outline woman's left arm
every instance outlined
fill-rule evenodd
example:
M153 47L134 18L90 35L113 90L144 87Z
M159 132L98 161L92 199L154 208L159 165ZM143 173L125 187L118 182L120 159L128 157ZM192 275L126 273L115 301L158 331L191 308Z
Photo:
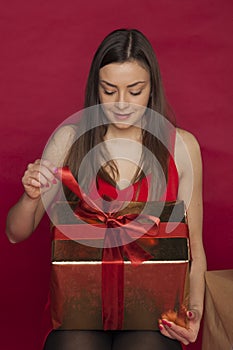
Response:
M161 333L171 338L174 338L186 345L196 340L198 333L203 312L204 296L205 287L204 274L206 270L206 259L202 239L203 200L202 199L202 164L200 148L198 143L194 136L188 132L179 129L177 135L175 149L175 161L177 165L179 176L179 186L178 199L184 200L186 207L189 230L192 259L190 274L190 293L189 310L187 311L188 323L187 328L181 327L170 321L162 320L162 325L160 325Z

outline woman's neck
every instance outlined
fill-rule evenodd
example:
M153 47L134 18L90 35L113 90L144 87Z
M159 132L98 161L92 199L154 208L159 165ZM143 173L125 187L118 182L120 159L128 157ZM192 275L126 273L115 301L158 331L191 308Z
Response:
M119 128L114 126L114 124L110 125L109 125L106 133L104 139L107 140L121 138L126 139L130 139L138 142L142 142L142 131L140 127L134 126L130 126L126 128Z

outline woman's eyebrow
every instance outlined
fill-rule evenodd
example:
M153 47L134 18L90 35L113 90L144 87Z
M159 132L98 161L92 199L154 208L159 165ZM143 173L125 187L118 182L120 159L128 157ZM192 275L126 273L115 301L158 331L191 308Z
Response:
M138 81L136 82L128 85L126 86L130 88L135 86L139 84L146 83L146 81ZM109 86L116 88L117 88L117 85L115 85L105 80L100 80L100 82L104 83Z

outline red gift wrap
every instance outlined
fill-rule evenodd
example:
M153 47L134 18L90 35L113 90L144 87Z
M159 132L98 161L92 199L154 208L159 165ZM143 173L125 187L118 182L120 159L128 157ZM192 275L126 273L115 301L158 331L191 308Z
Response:
M107 213L83 194L75 180L70 181L69 173L68 185L81 199L76 205L74 211L75 221L69 225L65 224L66 214L63 208L63 203L57 203L54 210L56 223L53 227L53 242L51 292L52 319L54 328L83 330L87 329L106 330L158 330L158 320L163 312L175 311L178 317L186 324L186 311L188 307L189 273L190 258L188 234L188 227L185 221L183 202L161 203L152 201L149 206L149 211L141 217L140 227L134 223L145 204L140 202L132 202L119 212ZM173 229L167 229L172 212L176 212L172 220L182 217L181 222L173 222ZM77 214L79 219L86 220L86 224L81 221L77 221ZM62 173L64 184L67 181ZM68 236L62 232L69 232ZM98 228L107 228L99 231ZM160 217L155 215L160 212ZM161 213L161 206L164 207Z

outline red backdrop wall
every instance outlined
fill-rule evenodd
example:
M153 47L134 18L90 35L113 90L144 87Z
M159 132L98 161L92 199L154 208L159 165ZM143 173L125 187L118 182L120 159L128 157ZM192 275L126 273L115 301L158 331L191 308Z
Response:
M39 350L44 335L49 328L49 313L43 312L47 297L49 281L50 237L47 218L45 218L33 236L25 242L13 245L8 242L5 235L5 218L10 207L22 194L21 177L27 164L39 157L50 134L59 123L72 114L82 108L84 88L92 56L99 43L108 32L120 27L134 27L143 31L151 41L159 60L167 96L175 112L179 125L195 134L201 144L204 166L204 204L205 208L204 229L204 240L209 270L232 268L232 250L233 246L232 223L232 197L230 192L232 183L232 119L231 114L232 48L231 44L232 32L231 18L233 7L231 0L188 1L184 0L146 0L142 2L119 0L115 2L104 0L89 3L73 0L67 1L13 1L1 1L0 29L1 35L0 75L1 87L0 103L1 107L1 205L0 260L1 270L0 309L0 348L4 350L22 349L27 350ZM188 348L192 349L201 349L201 335L197 343Z

